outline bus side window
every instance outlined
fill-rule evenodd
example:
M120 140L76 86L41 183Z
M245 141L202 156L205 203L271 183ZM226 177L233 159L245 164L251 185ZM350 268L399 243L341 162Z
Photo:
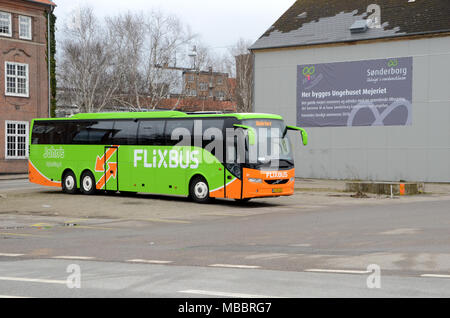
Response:
M78 123L74 122L70 122L65 125L67 125L67 129L66 144L76 144L75 138L79 132L79 128Z
M137 133L138 125L137 121L131 120L119 120L114 122L114 127L113 131L112 144L117 145L137 145Z
M66 144L67 130L67 125L63 122L54 122L53 124L49 124L49 125L54 127L51 133L51 144L59 145L63 145Z
M89 144L89 132L87 128L89 127L90 123L86 122L77 122L75 125L75 130L72 141L73 144Z
M165 145L164 135L165 121L159 120L141 120L139 124L138 137L138 145L150 145L161 146Z
M169 145L174 146L182 141L183 145L192 145L193 138L193 130L194 120L168 120L166 126L164 135L165 135L166 144ZM179 139L174 137L179 136ZM183 135L186 133L188 136ZM189 139L185 138L189 137Z
M69 135L67 143L75 144L92 145L105 145L110 144L110 139L113 121L90 121L82 122L80 121L68 126ZM72 138L69 137L72 136Z
M202 142L202 147L204 148L213 142L217 141L223 143L223 135L224 119L204 119L202 122L202 136L195 136L196 140L201 138ZM215 155L215 151L213 151L212 155Z
M107 145L111 144L111 136L113 125L113 121L97 121L99 122L94 122L89 126L87 128L89 132L89 144L94 145Z

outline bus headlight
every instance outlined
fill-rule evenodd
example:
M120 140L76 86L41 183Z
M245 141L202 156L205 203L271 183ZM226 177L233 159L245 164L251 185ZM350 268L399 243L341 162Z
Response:
M291 179L290 177L290 182L294 182L295 180L295 178L293 176Z
M249 178L249 180L248 178L249 182L256 183L262 183L263 181L262 179L256 178Z

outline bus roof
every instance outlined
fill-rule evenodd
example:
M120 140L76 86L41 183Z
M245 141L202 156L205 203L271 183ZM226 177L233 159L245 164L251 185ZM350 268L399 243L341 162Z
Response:
M272 114L250 113L186 113L178 111L154 111L152 112L127 112L105 113L82 113L74 115L68 118L64 118L52 119L55 120L73 120L102 119L137 119L150 118L148 119L157 118L185 118L196 117L194 118L203 117L207 118L228 117L234 117L239 120L252 119L274 119L283 120L281 116ZM52 120L47 118L40 119L41 120Z

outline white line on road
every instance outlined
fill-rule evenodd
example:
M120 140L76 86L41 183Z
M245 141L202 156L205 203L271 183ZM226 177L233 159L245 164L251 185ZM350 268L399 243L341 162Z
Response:
M0 300L1 298L5 299L12 298L10 299L15 298L31 298L29 297L18 296L4 295L0 295Z
M262 268L259 266L241 265L222 264L211 264L213 265L209 265L209 267L215 267L232 268L249 269L255 269Z
M424 274L422 275L421 276L421 277L436 278L450 278L450 275L434 274Z
M154 260L152 260L134 259L133 260L129 260L126 262L139 263L157 264L170 264L174 262L170 261Z
M275 298L277 297L263 295L259 295L247 294L238 293L220 292L214 291L194 290L185 290L183 291L179 291L179 293L190 294L200 295L209 296L215 296L229 298Z
M290 247L311 247L311 244L292 244L290 245L288 246Z
M23 254L18 254L4 253L0 253L0 256L7 257L19 257L25 255Z
M55 259L59 259L76 260L92 260L96 258L94 257L77 256L56 256L51 258Z
M58 280L38 279L26 278L12 277L0 277L0 281L11 281L26 282L37 283L56 284L67 284L67 281L65 280Z
M328 273L332 273L351 274L367 274L371 273L370 271L352 270L343 270L325 269L306 269L305 272L309 272Z

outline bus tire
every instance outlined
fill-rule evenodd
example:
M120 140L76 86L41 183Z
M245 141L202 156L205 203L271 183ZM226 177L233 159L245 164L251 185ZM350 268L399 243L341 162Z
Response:
M62 189L65 193L70 194L76 194L78 189L77 188L76 176L75 175L72 171L68 171L64 173L62 180Z
M84 171L81 177L80 184L80 189L83 194L88 195L93 195L96 191L96 184L94 175L89 171Z
M210 200L209 191L209 187L207 182L204 178L200 176L196 176L191 180L189 190L190 196L193 201L199 203L205 203L209 201Z

